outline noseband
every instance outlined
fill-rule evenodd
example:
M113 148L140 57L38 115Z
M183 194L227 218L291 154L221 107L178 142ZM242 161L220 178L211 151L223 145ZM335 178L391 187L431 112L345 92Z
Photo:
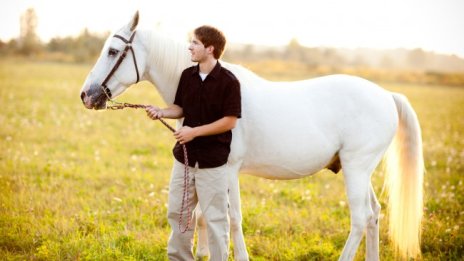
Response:
M137 77L136 84L140 80L138 67L137 64L136 58L132 44L136 31L134 31L128 40L121 36L116 34L113 37L117 38L123 41L126 45L123 51L112 69L101 84L101 87L103 91L109 100L111 101L112 95L111 91L106 85L109 80L117 70L125 58L129 50L131 51Z

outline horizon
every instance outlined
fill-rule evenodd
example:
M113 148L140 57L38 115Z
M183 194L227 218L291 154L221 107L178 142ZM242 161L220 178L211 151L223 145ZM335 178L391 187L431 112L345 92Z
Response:
M37 35L45 43L56 37L75 37L85 29L93 33L102 33L116 30L128 22L137 9L141 17L140 23L142 27L157 28L174 38L186 41L188 32L201 24L211 24L224 31L230 45L241 44L275 47L287 45L292 39L296 39L301 45L307 47L345 49L353 50L360 49L388 50L403 49L409 50L418 49L439 54L454 55L464 59L464 35L461 31L464 26L464 18L459 12L464 9L464 1L456 0L436 1L432 0L403 2L396 0L386 3L379 0L355 0L348 3L331 0L321 2L301 3L297 0L287 0L285 5L281 5L281 1L269 1L264 5L258 2L247 3L246 0L237 0L231 6L230 2L207 0L198 5L190 5L188 1L176 0L157 5L149 1L140 0L135 2L126 0L104 1L95 1L85 0L78 2L73 2L50 0L0 0L3 11L0 11L0 22L5 25L0 28L0 40L5 41L19 37L19 17L29 8L34 8L38 17ZM228 7L219 9L222 4Z

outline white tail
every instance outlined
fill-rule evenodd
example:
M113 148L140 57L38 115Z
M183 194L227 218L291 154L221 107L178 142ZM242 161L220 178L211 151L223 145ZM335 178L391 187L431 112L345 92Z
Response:
M424 166L422 146L421 130L417 116L406 97L400 94L392 93L398 111L399 119L399 126L395 137L386 155L386 172L385 187L388 194L389 225L390 237L395 247L401 258L419 257L421 253L420 247L421 222L423 214L423 184Z

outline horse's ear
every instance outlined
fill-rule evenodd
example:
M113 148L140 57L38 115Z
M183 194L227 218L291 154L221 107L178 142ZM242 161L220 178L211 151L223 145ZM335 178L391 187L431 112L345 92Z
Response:
M137 10L131 21L129 25L130 25L130 31L134 31L136 28L138 24L139 20L139 11Z

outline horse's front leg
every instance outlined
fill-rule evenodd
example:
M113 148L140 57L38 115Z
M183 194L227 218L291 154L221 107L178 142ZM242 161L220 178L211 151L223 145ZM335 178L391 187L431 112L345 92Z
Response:
M230 230L234 247L234 259L238 261L249 261L249 256L246 247L242 227L242 219L241 206L240 191L238 173L240 167L238 163L237 165L231 165L231 171L229 174L230 179L229 184L229 200Z

